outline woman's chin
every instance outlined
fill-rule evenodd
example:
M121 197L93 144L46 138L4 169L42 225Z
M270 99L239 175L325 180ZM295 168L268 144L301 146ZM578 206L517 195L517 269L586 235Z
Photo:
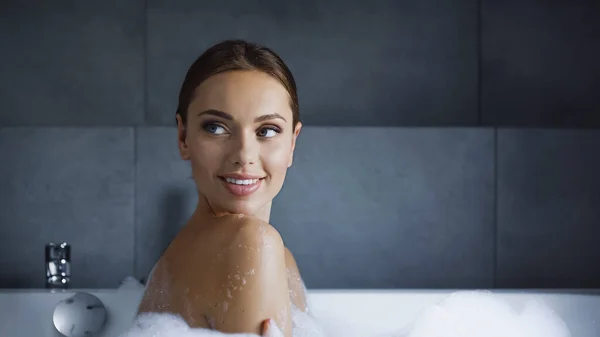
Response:
M226 204L221 207L223 213L240 214L251 216L257 215L261 208L248 202L235 202Z

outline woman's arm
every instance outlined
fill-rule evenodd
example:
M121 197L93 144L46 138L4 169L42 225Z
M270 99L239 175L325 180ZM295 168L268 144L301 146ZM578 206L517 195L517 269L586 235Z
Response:
M302 311L306 312L308 310L305 290L305 286L302 279L295 259L293 255L289 249L285 248L285 257L287 276L288 283L289 289L290 299L293 305Z
M277 326L288 337L292 335L291 309L288 294L288 287L287 276L285 272L285 249L280 235L273 227L268 224L253 220L242 223L229 241L231 249L222 251L222 258L221 262L225 267L218 277L220 286L226 291L220 293L212 302L221 304L219 310L211 310L215 316L215 326L217 330L228 333L248 332L260 334L262 329L262 322L270 318L274 319ZM225 308L222 303L227 303Z

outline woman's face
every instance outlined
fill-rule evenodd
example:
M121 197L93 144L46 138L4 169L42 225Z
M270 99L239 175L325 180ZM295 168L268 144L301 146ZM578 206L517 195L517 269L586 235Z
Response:
M264 73L255 71L236 71L218 74L204 81L196 90L187 112L187 126L183 126L178 115L179 146L182 159L191 161L192 173L201 198L205 198L214 212L224 212L248 214L269 214L272 199L281 191L287 170L292 164L295 142L301 127L300 123L294 128L289 96L285 88L275 79Z

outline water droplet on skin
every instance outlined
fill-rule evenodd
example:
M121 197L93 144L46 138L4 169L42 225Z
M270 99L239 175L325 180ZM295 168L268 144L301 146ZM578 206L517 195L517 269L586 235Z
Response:
M232 293L231 295L231 290L229 289L227 289L227 297L229 298L233 298Z
M245 278L242 278L242 284L245 285L246 283L246 282Z
M224 313L225 312L228 310L228 302L226 301L224 301L222 305Z

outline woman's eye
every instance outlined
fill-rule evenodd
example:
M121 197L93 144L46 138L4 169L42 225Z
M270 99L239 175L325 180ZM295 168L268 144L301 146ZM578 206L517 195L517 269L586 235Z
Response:
M207 124L203 126L203 128L204 130L209 133L218 135L223 134L225 133L225 129L221 126L216 124Z
M258 131L258 136L266 138L270 138L276 136L280 131L273 128L263 128Z

